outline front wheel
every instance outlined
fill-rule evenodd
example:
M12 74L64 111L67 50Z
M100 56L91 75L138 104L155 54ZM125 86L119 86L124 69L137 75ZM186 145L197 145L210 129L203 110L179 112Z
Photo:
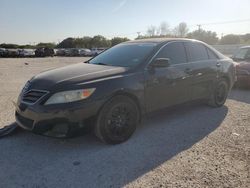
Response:
M131 99L125 96L117 96L113 98L108 102L107 102L101 110L97 118L95 126L95 135L102 141L109 144L118 144L124 142L129 139L134 132L139 121L139 111L138 107L135 102Z
M228 95L229 89L229 87L227 81L223 79L224 80L220 80L214 89L214 90L211 96L208 104L213 107L219 107L223 106L226 101Z

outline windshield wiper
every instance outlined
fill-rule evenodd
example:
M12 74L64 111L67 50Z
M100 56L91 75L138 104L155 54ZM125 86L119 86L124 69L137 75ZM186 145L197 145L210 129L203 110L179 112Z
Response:
M102 63L96 63L94 64L101 65L106 65L108 64Z

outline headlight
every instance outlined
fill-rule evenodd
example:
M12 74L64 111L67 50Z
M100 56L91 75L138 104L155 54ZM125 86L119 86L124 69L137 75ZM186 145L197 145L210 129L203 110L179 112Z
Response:
M85 89L77 90L65 91L56 93L49 98L46 102L45 105L54 104L64 103L68 103L85 99L89 97L95 90L95 88L90 88L92 89Z

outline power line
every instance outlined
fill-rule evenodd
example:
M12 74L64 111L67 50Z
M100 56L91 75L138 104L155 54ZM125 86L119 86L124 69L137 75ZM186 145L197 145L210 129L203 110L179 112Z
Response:
M245 19L241 20L236 20L226 21L216 22L204 23L192 25L189 25L189 27L195 26L199 26L202 27L200 26L213 25L219 25L226 24L235 23L250 22L250 19Z
M250 17L249 19L233 20L228 21L212 22L198 24L192 25L188 25L188 27L198 27L198 30L201 31L202 27L202 26L211 25L219 25L226 24L237 23L250 22ZM122 36L127 36L136 35L136 34L138 35L147 31L148 30L143 30L145 31L139 31L131 33L123 34L116 35L112 36L108 36L110 37L119 36L117 37Z

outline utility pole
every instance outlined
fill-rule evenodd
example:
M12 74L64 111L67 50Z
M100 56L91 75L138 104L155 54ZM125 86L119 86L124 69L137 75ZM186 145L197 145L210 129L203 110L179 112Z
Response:
M201 31L201 26L203 25L199 24L196 26L198 26L199 34Z
M141 33L142 32L137 32L138 36L137 38L139 38Z

